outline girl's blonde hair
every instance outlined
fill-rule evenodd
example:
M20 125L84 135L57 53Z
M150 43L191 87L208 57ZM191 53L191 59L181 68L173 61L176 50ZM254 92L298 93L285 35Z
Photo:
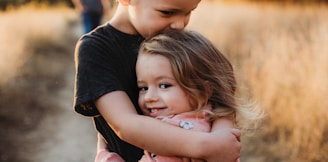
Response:
M227 116L231 116L235 117L235 115L241 113L241 115L248 114L247 111L242 110L237 103L235 94L236 90L236 81L231 63L229 61L209 40L197 32L184 30L185 31L168 31L144 41L141 46L139 51L139 55L160 55L166 57L170 62L174 77L175 77L178 83L190 98L190 102L199 110L207 104L211 104L213 109L210 114L211 119L213 120L219 117Z

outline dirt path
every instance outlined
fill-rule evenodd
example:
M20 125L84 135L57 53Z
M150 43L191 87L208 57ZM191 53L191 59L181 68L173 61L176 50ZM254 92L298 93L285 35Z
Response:
M49 115L49 117L45 118L39 129L41 134L47 134L48 132L52 132L52 137L45 141L40 148L40 153L36 155L34 161L45 162L93 162L96 151L96 132L93 124L91 118L87 118L80 115L74 112L72 106L73 102L74 76L74 61L67 61L70 63L66 71L65 78L64 82L67 84L59 90L57 101L60 101L58 105L59 113L55 113L55 115ZM81 28L76 28L72 30L74 30L75 34L79 35ZM72 47L74 48L75 43Z
M45 118L40 127L40 134L46 134L49 132L53 132L52 137L47 139L40 148L40 153L35 157L34 161L45 162L90 162L94 160L95 153L96 149L96 137L94 128L91 119L80 116L73 111L72 106L72 100L74 75L74 69L70 68L67 72L66 76L66 81L67 85L60 90L58 97L58 101L61 101L59 107L61 113L54 115L49 115L49 117Z
M74 72L73 51L71 56L61 61L57 60L57 64L64 66L65 74L62 80L60 81L63 86L59 87L58 91L55 95L49 94L48 98L54 98L57 111L55 112L49 112L43 117L41 122L37 129L29 135L32 140L39 139L40 144L35 148L31 149L30 153L35 154L31 157L31 161L40 162L90 162L94 161L96 150L96 133L91 118L84 117L74 112L72 107L73 101L74 77ZM80 28L78 28L73 30L78 36ZM72 42L72 52L74 48L75 42Z

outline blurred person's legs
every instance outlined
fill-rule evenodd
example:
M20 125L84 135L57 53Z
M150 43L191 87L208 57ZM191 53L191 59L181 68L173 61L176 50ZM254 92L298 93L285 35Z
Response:
M84 33L88 33L89 32L95 28L99 25L100 25L102 17L102 14L96 13L83 13L82 16L83 23L84 29Z

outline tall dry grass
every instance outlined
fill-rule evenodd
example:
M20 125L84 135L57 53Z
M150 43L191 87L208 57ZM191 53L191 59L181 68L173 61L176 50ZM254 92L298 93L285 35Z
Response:
M201 4L196 10L192 18L190 28L200 31L213 41L233 62L243 93L249 95L259 103L262 108L266 111L267 117L263 123L257 135L253 137L245 137L243 141L242 161L328 161L326 154L328 150L328 35L328 6L276 6L272 4L262 4L258 5L243 3L232 4L215 2Z
M31 4L15 9L11 9L6 12L0 12L0 23L1 21L0 30L0 73L2 77L0 77L0 86L6 83L20 73L21 68L31 55L32 56L35 52L35 48L42 48L46 49L48 44L56 44L59 46L66 43L65 34L71 24L67 22L74 22L75 17L71 10L61 6L50 8L44 5L39 5L31 3Z

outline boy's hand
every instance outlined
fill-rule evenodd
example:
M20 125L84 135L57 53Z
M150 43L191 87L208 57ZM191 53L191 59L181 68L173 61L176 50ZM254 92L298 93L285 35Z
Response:
M223 128L218 130L214 130L210 133L209 142L207 146L207 151L209 151L205 159L209 162L219 162L217 161L224 162L237 162L240 156L241 145L240 140L240 136L241 134L239 130L234 128ZM215 142L212 141L217 141Z

